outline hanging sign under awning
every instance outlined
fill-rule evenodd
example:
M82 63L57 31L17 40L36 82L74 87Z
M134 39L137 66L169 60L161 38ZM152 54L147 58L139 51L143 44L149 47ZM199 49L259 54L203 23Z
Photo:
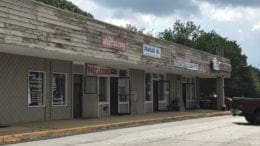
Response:
M104 67L93 65L87 64L86 67L86 74L91 75L110 75L111 73L111 69L106 67Z
M156 58L161 58L161 48L156 47L145 44L143 44L143 55Z

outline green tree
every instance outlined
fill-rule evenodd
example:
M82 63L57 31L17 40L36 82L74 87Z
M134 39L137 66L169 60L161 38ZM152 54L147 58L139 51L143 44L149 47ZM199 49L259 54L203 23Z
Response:
M159 38L170 41L180 44L182 44L186 46L193 47L193 43L195 39L199 36L200 36L203 31L203 30L200 29L200 26L196 26L193 22L189 21L185 23L181 23L180 20L177 20L172 27L172 28L167 29L163 32L159 33Z
M140 33L144 33L145 28L138 28L137 25L127 24L123 27L131 31L137 32Z
M71 12L86 16L92 18L93 18L93 15L89 13L82 10L75 5L73 3L66 0L36 0L36 1L44 3L55 7L70 11Z
M137 25L127 24L123 27L125 28L131 31L132 31L144 34L149 36L153 36L153 30L147 31L145 33L145 28L143 27L139 28Z

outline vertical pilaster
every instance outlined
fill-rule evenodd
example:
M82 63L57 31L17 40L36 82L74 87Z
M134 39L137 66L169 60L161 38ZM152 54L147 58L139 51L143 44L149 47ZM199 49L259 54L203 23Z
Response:
M225 95L224 92L224 77L217 77L216 85L217 97L217 108L221 110L222 109L225 107L224 102Z

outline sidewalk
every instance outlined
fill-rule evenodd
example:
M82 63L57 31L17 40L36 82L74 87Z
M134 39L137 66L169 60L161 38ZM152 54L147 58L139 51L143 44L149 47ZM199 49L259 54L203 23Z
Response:
M179 112L163 112L149 113L137 115L133 115L113 116L108 118L92 119L87 119L65 120L53 121L35 122L16 124L10 125L10 127L0 128L0 144L4 144L8 143L39 139L66 136L75 134L79 134L109 129L116 128L120 128L134 126L138 126L146 124L153 124L157 123L175 121L179 120L192 119L206 117L215 116L228 115L231 113L228 111L202 110L191 110L193 111Z

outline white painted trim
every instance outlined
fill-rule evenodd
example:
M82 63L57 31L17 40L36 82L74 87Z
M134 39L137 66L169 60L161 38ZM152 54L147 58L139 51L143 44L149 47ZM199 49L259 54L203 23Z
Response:
M166 81L166 73L150 72L146 72L145 70L144 75L144 99L145 97L145 74L148 73L151 75L151 93L152 91L151 97L151 101L146 101L144 102L145 106L145 112L147 112L146 109L146 104L153 104L154 95L153 94L153 82L156 81L160 81L160 80L159 76L162 75L163 75L163 81ZM162 103L166 103L167 99L166 101L166 98L163 100L158 99L158 104ZM153 74L157 74L157 78L155 78L154 79ZM154 109L152 105L152 112L154 112ZM164 89L166 89L165 87Z
M118 98L117 96L118 104L118 113L121 113L120 106L121 105L127 105L128 109L128 113L131 113L130 108L130 101L131 103L130 99L131 101L130 97L131 99L130 90L130 84L131 80L129 76L129 70L125 70L127 71L127 76L117 78L120 79L120 78L123 79L121 78L128 79L128 101L124 102L120 102L119 99L119 88L118 91ZM119 83L118 85L117 89L119 87Z
M105 105L110 104L110 102L99 102L99 105Z
M110 115L110 76L104 75L106 76L96 76L97 78L97 93L98 103L97 101L98 105L97 103L98 113L98 119L100 117L100 113L99 108L100 105L108 105L109 109L108 114L109 117ZM107 101L103 102L105 101L100 102L100 95L99 97L100 93L99 95L100 92L99 91L100 77L103 77L108 79L108 84L109 88L108 86L109 90L108 89L109 93L109 96L107 97Z

